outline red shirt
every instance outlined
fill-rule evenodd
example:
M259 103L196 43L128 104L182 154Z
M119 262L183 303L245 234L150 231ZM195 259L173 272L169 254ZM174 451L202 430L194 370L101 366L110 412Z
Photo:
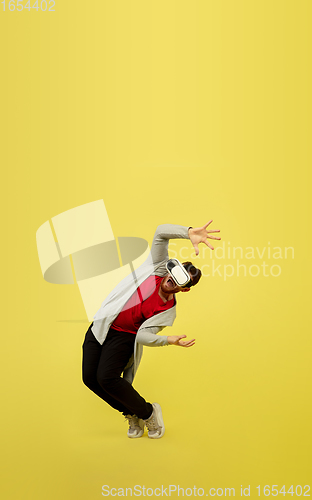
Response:
M175 297L165 303L158 293L163 277L151 275L140 285L127 302L110 327L116 330L136 334L142 323L147 319L174 306L175 304Z

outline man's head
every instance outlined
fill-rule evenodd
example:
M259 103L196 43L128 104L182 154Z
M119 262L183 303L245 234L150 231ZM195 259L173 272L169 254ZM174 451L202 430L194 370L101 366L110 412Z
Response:
M169 273L166 275L161 283L161 288L164 293L172 293L185 292L190 291L191 287L196 285L200 279L202 274L200 270L195 267L192 263L188 261L189 262L183 262L182 264L188 273L193 283L187 285L183 287L177 285Z

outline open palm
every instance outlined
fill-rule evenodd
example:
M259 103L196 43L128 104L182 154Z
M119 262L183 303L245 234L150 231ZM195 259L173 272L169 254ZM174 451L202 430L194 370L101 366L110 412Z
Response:
M205 229L214 221L211 220L203 226L198 228L193 228L189 229L189 237L192 243L195 250L196 256L199 254L198 244L203 243L208 246L211 250L214 250L214 247L209 243L208 238L210 239L221 240L221 238L216 236L212 236L211 233L216 233L221 231L219 230L209 230Z
M178 336L168 336L168 343L172 345L175 345L185 347L189 347L195 344L195 339L192 339L188 341L183 341L180 339L185 338L186 338L186 335L182 335Z

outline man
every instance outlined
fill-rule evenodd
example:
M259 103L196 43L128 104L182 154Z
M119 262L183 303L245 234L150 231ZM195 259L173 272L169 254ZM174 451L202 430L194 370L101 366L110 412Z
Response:
M137 438L143 435L145 425L148 430L148 437L154 439L162 438L165 431L161 408L158 403L149 403L133 388L132 383L142 356L143 345L152 347L171 345L190 347L194 345L196 339L182 340L186 335L161 336L157 334L166 326L172 326L176 315L176 293L187 292L201 279L201 271L188 262L182 263L191 280L185 287L178 286L167 271L166 264L169 260L168 249L169 239L190 239L197 255L199 254L198 244L203 243L213 250L214 249L207 239L222 239L211 234L220 230L206 230L213 220L201 227L197 228L168 224L163 224L157 227L153 240L150 254L144 263L119 283L104 301L88 330L83 345L83 381L87 387L128 419L129 423L128 437Z

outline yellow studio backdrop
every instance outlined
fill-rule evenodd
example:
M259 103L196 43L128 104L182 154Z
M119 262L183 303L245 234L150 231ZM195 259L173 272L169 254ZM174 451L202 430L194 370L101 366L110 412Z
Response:
M102 0L8 1L0 2L1 72L1 233L2 237L1 420L1 499L94 500L113 494L139 496L183 496L225 497L234 496L293 498L311 496L311 282L311 195L310 191L311 71L311 1L173 0ZM167 432L161 440L128 439L124 418L83 385L81 377L82 344L89 322L77 284L50 284L42 278L35 233L46 222L69 210L99 200L104 202L114 236L143 238L151 245L156 226L167 223L198 227L213 219L211 228L222 230L213 253L201 244L196 258L189 240L170 241L170 255L190 260L204 271L200 283L187 294L177 294L177 317L173 327L165 329L163 334L184 334L197 340L193 348L146 348L133 386L148 400L161 403Z

